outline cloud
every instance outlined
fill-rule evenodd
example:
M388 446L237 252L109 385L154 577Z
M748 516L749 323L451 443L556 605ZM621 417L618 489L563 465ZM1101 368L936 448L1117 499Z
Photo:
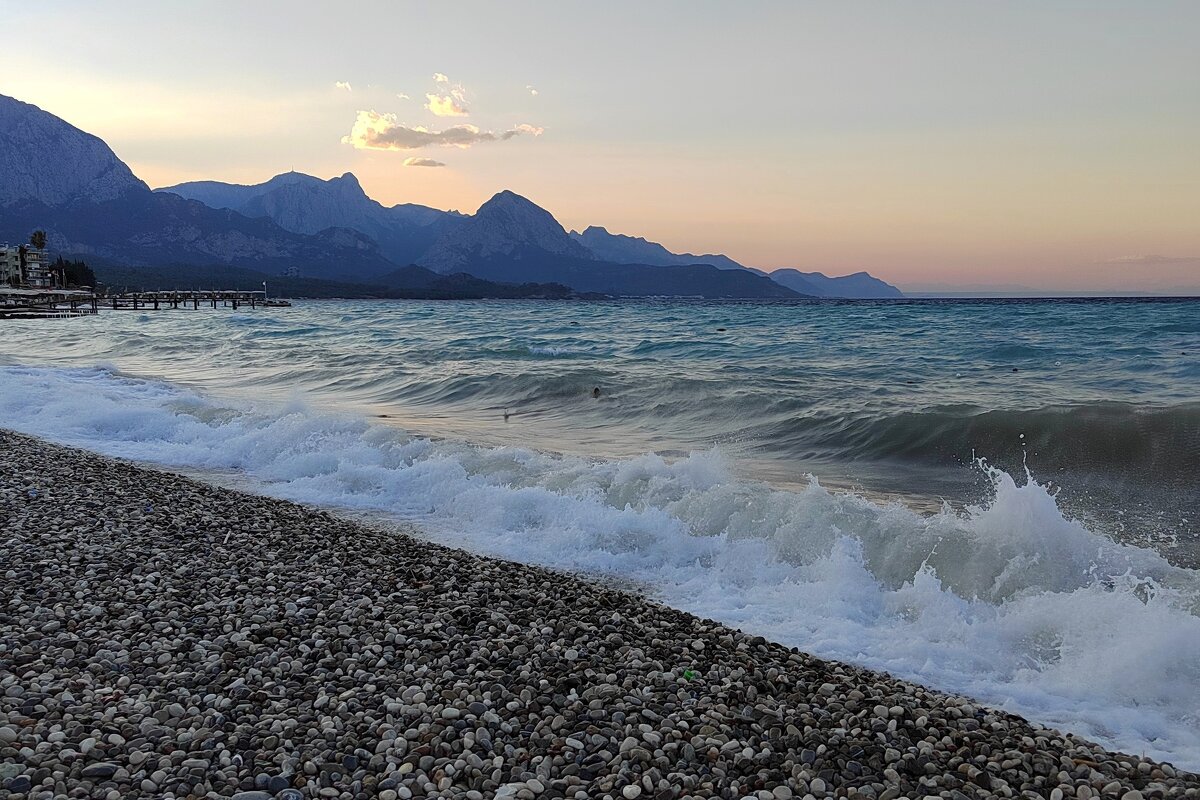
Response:
M506 140L520 134L528 134L536 137L544 134L544 128L522 123L518 125L513 129L506 131L501 134L501 138Z
M352 87L349 82L341 81L335 81L334 87L340 90L344 90L348 92L352 92Z
M1200 256L1182 257L1175 257L1153 254L1146 255L1124 256L1099 263L1108 264L1143 266L1166 266L1177 265L1200 264Z
M441 117L461 117L469 115L469 110L462 101L461 92L456 95L453 91L450 96L440 96L433 94L426 94L427 102L425 107L435 115Z
M409 157L404 160L403 165L407 167L444 167L446 163L429 158L419 157Z
M449 78L444 74L435 72L432 77L435 82L441 83L445 83L449 81Z
M406 100L410 99L410 96L405 93L398 93L397 98L401 100Z
M411 127L398 123L396 115L371 111L359 111L351 133L342 138L342 142L361 149L396 151L413 150L431 146L449 146L467 148L480 143L506 141L520 135L540 136L545 129L527 124L522 124L501 132L484 131L474 125L466 124L454 126L441 131L433 131L419 126Z
M539 92L536 88L530 85L526 85L526 90L533 96L538 96Z

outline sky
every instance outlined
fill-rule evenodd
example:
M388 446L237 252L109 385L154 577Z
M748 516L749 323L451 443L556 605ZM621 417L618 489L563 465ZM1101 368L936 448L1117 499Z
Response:
M411 202L471 212L502 188L516 191L551 211L568 230L594 225L659 241L674 251L725 253L749 266L846 273L865 269L908 290L1200 290L1200 2L882 2L458 2L454 3L84 2L0 0L6 45L0 49L0 92L37 105L102 138L154 188L199 178L255 184L289 168L326 178L353 171L369 195L386 204ZM36 51L16 44L32 33Z

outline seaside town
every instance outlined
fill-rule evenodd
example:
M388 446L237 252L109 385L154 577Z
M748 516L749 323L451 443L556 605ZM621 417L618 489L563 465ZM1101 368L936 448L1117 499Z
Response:
M61 255L51 261L45 231L36 230L25 245L0 244L0 319L68 317L96 313L103 307L110 310L150 310L211 307L238 308L245 306L252 308L290 306L289 301L267 298L265 288L261 291L228 290L152 291L110 292L98 284L94 272L81 260L65 260Z
M0 287L7 289L18 289L39 290L65 286L65 277L63 265L50 265L44 243L44 233L39 232L32 237L30 243L20 245L0 244Z
M90 306L90 302L95 296L95 276L83 261L67 261L60 256L52 260L47 247L47 234L40 229L31 234L27 243L21 244L0 243L0 317L56 316L78 312L81 305ZM65 310L59 308L65 304Z

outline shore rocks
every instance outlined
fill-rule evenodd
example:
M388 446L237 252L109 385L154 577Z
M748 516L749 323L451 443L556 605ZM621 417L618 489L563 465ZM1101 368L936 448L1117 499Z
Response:
M338 798L609 798L960 798L1013 797L1142 799L1200 797L1200 778L1173 767L1118 753L957 697L808 655L577 577L474 556L288 503L250 496L0 431L0 800L35 798Z

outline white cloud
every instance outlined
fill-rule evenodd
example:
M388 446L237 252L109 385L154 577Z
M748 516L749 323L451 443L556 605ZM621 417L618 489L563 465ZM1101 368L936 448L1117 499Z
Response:
M353 91L350 82L340 81L336 81L334 85L336 89L343 90L349 92Z
M431 146L450 146L466 148L479 143L505 141L521 135L539 136L544 132L543 128L527 124L522 124L500 132L484 131L474 125L466 124L454 126L441 131L433 131L420 126L411 127L398 123L396 115L363 110L358 112L352 131L341 141L358 149L397 151L413 150Z
M435 115L441 117L461 117L469 115L469 110L462 101L461 95L456 95L452 92L451 96L440 96L433 94L426 94L427 102L425 107Z
M518 125L513 129L506 131L502 134L502 138L507 139L519 134L528 134L536 137L544 134L544 128L523 123Z
M533 96L538 96L539 92L536 88L531 85L526 85L526 90Z
M410 96L405 93L398 93L397 98L401 100L406 100L410 99Z
M429 158L421 157L409 157L404 160L403 165L407 167L444 167L446 163Z
M441 73L434 73L432 77L435 82L441 83L445 83L449 81L449 78L445 74Z

